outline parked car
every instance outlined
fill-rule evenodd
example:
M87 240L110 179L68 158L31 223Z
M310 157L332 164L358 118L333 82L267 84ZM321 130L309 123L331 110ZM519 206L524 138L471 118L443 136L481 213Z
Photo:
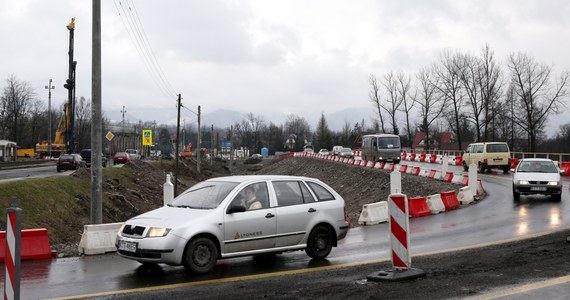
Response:
M130 159L130 155L126 152L118 152L114 154L113 161L114 165L119 164L123 164L127 163Z
M323 155L328 155L331 153L326 149L320 149L318 153L318 154Z
M549 159L530 158L520 160L516 168L511 170L513 173L513 195L514 201L519 201L521 195L540 194L551 195L552 199L557 202L561 201L562 187L560 174L565 172L561 171L553 161Z
M325 259L330 252L346 235L350 226L350 221L346 213L344 199L330 187L318 179L294 176L268 175L252 175L213 178L196 184L174 199L170 204L127 220L118 232L115 244L120 256L144 263L163 263L171 265L182 265L192 273L205 273L211 271L218 259L288 251L303 250L313 259Z
M348 148L344 147L340 149L339 154L340 157L345 157L350 158L354 156L354 154L351 148Z
M80 154L85 162L87 167L90 167L91 165L91 161L92 153L91 149L85 149L81 150ZM101 155L102 167L106 167L107 165L107 157L105 157L102 153Z
M57 161L56 166L57 168L57 172L61 172L63 169L64 171L71 170L77 170L86 166L85 162L79 154L62 154Z
M511 163L511 154L508 145L504 142L488 142L486 143L473 143L468 146L463 155L463 165L464 171L468 171L468 167L471 163L477 165L479 172L482 173L493 168L498 168L503 170L506 175L509 172Z

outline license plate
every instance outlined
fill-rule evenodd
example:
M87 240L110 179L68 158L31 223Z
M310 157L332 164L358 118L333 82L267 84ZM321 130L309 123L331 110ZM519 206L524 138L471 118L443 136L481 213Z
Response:
M122 241L119 241L119 250L121 250L129 252L136 252L137 248L137 243L133 242L125 241L120 240Z
M504 159L500 158L494 158L493 161L501 161Z
M546 187L531 187L530 190L533 191L545 191L547 190Z

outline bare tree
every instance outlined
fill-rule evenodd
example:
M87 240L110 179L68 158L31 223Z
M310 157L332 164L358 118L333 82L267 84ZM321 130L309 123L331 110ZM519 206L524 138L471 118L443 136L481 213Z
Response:
M300 150L304 145L305 141L311 141L311 136L310 127L306 119L298 116L294 114L290 114L287 118L285 125L285 131L287 135L294 134L296 137L296 141L295 150Z
M234 127L237 137L241 140L241 144L246 147L253 150L253 152L258 153L259 148L261 148L260 142L261 132L265 126L265 122L261 116L258 116L250 112L245 119L235 123Z
M414 99L415 103L419 106L421 115L421 130L426 132L426 149L430 150L430 134L432 123L440 117L445 107L445 98L441 94L437 92L437 78L433 74L433 69L426 68L422 68L416 76L418 80L418 91Z
M567 96L567 86L570 75L567 71L563 72L555 82L552 82L552 67L536 62L532 56L520 52L509 56L508 65L511 74L511 82L514 93L514 104L515 108L519 113L513 115L514 122L524 130L528 135L530 150L533 153L536 149L537 139L538 135L543 129L548 118L552 114L560 113L560 109L564 107L563 99Z
M10 75L6 80L7 86L3 88L3 93L0 99L0 108L3 112L3 116L2 125L5 131L3 135L18 143L22 135L22 124L32 100L36 95L31 86L26 82L19 81L14 75Z
M438 90L446 99L446 105L450 104L448 119L451 128L457 138L458 144L458 150L462 150L462 143L460 119L462 115L462 108L464 97L462 93L460 64L458 62L460 58L460 54L458 53L453 55L449 51L445 51L440 58L441 65L439 65L434 69L438 84L436 86Z
M91 140L91 103L85 99L82 95L76 102L75 118L76 134L79 145L79 148L90 148Z
M381 106L388 114L391 120L392 126L392 133L398 135L399 131L397 124L396 118L396 114L400 107L402 103L402 99L399 94L398 87L398 83L395 75L391 72L385 75L384 78L383 84L388 94L388 98L386 101L387 103Z
M481 68L479 59L477 57L467 54L463 55L459 54L457 58L458 70L460 73L460 79L468 101L468 105L470 108L469 113L466 114L466 119L470 121L474 126L476 134L476 141L481 141L481 130L484 123L481 117L484 106L480 88L480 83L481 79L480 68Z
M483 131L483 141L495 140L494 134L496 130L494 125L496 121L497 114L496 113L495 107L500 105L499 103L503 88L502 81L502 74L500 66L497 63L494 57L494 53L490 48L488 44L486 44L482 51L482 55L480 63L480 82L479 80L483 109L484 126ZM491 131L489 128L491 124Z
M400 72L397 76L398 94L401 99L402 106L400 110L405 114L406 126L406 131L409 143L410 148L412 148L413 140L410 122L410 113L414 105L414 100L415 96L410 94L411 92L411 80L410 76L407 76Z
M369 96L370 101L374 104L375 108L376 108L380 123L381 132L384 133L386 132L385 129L384 121L382 113L382 109L380 93L380 89L377 78L373 75L370 75L369 80L370 87Z

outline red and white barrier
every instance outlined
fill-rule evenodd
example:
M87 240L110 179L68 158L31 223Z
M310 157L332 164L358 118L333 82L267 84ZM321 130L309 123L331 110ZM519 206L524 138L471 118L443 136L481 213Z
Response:
M460 206L457 196L454 190L451 191L441 192L440 195L446 211L453 210L459 208Z
M20 237L21 225L20 219L21 213L21 209L16 207L16 201L13 197L11 207L7 209L7 222L6 226L7 228L5 242L5 253L6 257L5 264L4 299L20 299L20 247L21 235Z
M390 241L392 252L391 259L392 257L392 264L395 269L408 269L411 265L411 258L408 247L410 243L409 230L408 205L406 194L390 194L388 202L388 209L390 216L390 220L389 224L390 230Z
M410 217L419 217L431 215L431 213L425 197L414 197L412 198L408 198L409 209L409 213Z
M461 204L469 204L473 202L474 200L474 196L470 188L471 187L465 186L461 188L460 188L457 197L458 195L458 199Z

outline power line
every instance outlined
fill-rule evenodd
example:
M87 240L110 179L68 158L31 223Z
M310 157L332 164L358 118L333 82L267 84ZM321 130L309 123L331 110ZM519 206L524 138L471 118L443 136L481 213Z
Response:
M115 0L114 3L117 11L128 33L132 43L143 60L145 67L155 83L164 94L169 97L176 94L172 86L168 81L164 72L160 66L149 42L133 2L128 3L128 1L125 3L119 0Z

